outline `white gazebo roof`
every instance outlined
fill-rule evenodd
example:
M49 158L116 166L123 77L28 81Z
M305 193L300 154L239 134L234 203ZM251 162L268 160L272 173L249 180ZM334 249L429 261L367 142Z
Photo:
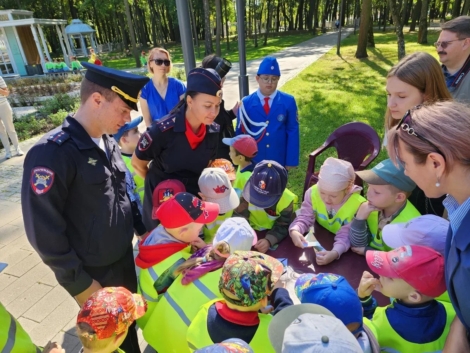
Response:
M84 23L79 19L72 19L71 24L65 27L65 32L67 35L80 34L85 34L94 33L95 31L89 25Z
M9 10L0 10L0 28L5 27L12 27L30 25L36 24L45 25L60 25L68 23L66 20L52 19L41 19L33 18L33 12L24 10L16 10L13 9Z

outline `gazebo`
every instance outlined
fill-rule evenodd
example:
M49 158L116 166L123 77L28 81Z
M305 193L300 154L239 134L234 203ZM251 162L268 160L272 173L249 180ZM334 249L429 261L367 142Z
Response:
M89 25L84 23L79 19L73 19L70 25L69 25L64 29L73 52L77 56L88 56L86 39L88 39L92 48L96 51L95 31Z
M48 46L41 26L55 26L58 35L65 61L69 64L69 55L71 55L71 51L69 43L65 38L65 33L64 26L68 21L56 19L41 19L33 18L33 12L24 10L12 10L0 10L0 76L23 76L41 74L45 73L45 55L50 61L51 59Z

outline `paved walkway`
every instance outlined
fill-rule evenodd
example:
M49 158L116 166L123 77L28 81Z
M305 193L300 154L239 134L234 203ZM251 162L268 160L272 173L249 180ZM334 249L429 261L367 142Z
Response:
M24 157L16 157L5 161L5 152L1 149L0 154L0 262L5 262L9 265L0 275L0 302L17 318L36 344L44 345L50 340L59 342L69 353L77 353L80 346L74 330L75 318L78 311L77 304L57 282L51 270L43 263L30 245L25 235L20 197L22 172ZM274 54L278 59L282 73L280 86L291 79L335 45L337 38L336 33L328 33ZM227 78L224 88L224 96L227 108L233 106L238 99L238 64L236 63ZM255 74L261 60L253 60L248 63L248 73L250 77L250 93L256 89ZM21 143L21 148L26 152L40 137L36 137ZM141 346L147 352L153 352L142 339ZM343 33L346 36L353 31L346 29Z

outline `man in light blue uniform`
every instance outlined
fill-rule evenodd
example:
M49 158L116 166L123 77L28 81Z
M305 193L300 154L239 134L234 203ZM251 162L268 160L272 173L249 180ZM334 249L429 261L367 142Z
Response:
M258 153L253 159L253 165L263 160L274 160L288 169L299 165L299 128L297 107L294 97L290 95L277 90L280 73L279 65L275 57L266 57L261 63L256 77L259 87L257 91L243 99L238 113L236 135L243 134L250 134L258 143Z

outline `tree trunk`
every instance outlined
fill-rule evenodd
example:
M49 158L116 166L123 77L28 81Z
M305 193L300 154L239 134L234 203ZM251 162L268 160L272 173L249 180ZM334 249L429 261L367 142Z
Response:
M296 28L300 29L298 30L303 30L304 28L304 21L303 23L304 17L304 0L299 0L298 13L298 25Z
M461 4L461 0L454 0L454 2L452 10L452 18L456 18L456 17L460 16Z
M315 8L315 0L309 0L309 8L307 16L306 26L309 31L311 31L313 27L313 19Z
M427 17L429 1L427 0L422 0L422 5L420 19L419 23L418 40L418 44L428 44L427 37L428 28Z
M416 29L416 23L419 19L420 17L422 4L422 0L417 0L412 13L412 20L410 26L410 32L415 31Z
M371 18L372 6L372 0L363 0L362 4L361 15L360 25L359 32L357 49L355 55L355 57L359 59L368 57L367 50L368 33L369 29L369 23Z
M211 30L210 15L210 11L209 0L203 0L204 10L205 31L205 54L206 56L213 53L212 41Z
M124 0L125 11L129 30L132 48L133 55L136 63L136 67L139 68L141 67L140 56L139 58L139 53L137 52L135 35L131 17L130 8L128 0Z
M229 17L227 8L227 4L228 0L224 0L224 5L225 19L226 37L226 43L227 51L230 51L230 28L228 24L229 20L228 19Z
M220 40L221 42L222 28L222 17L221 0L215 0L216 8L216 55L220 57L221 57L221 45Z
M402 19L400 15L400 10L401 4L397 3L397 0L389 0L391 15L392 13L392 17L395 27L395 31L397 38L398 59L400 60L406 55L405 46L405 41L403 31L403 26Z
M445 16L446 16L449 3L449 0L443 0L442 3L442 10L440 15L440 19L441 19L445 20Z
M462 12L462 15L468 15L470 10L470 0L465 0Z
M75 5L73 0L68 0L69 7L72 19L77 19L78 17L78 11ZM18 5L18 8L21 9L20 5Z
M272 5L272 3L271 5L272 0L267 0L267 17L265 33L263 46L267 46L267 42L269 33L271 27L272 13L272 8L271 10Z
M375 48L375 43L373 25L373 21L372 16L369 23L368 33L367 44L367 46L371 48Z

